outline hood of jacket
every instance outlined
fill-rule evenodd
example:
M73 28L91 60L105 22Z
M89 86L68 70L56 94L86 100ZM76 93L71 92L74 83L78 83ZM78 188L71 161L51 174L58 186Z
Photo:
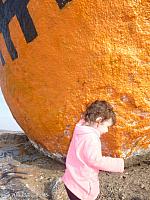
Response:
M75 134L80 135L90 134L93 133L91 134L95 133L99 138L100 136L100 132L96 129L90 126L84 125L82 125L84 121L85 120L81 120L76 124L75 131L74 130Z

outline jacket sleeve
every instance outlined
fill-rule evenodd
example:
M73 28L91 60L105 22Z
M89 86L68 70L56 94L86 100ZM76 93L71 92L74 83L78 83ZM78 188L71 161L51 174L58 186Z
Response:
M124 160L122 158L118 158L108 157L102 156L101 149L101 142L97 140L98 141L91 142L93 141L86 141L83 151L84 155L84 159L87 164L88 165L93 168L95 168L99 170L107 171L112 172L123 172L124 170Z

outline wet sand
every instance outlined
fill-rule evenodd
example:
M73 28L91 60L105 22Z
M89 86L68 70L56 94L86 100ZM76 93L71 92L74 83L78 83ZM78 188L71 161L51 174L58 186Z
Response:
M58 181L59 177L64 173L65 165L49 158L45 156L40 152L34 148L28 139L24 134L20 132L16 132L0 131L0 200L49 200L68 200L64 187L62 183ZM100 182L100 189L101 191L99 197L96 199L103 200L150 200L150 154L147 150L143 155L138 156L128 159L127 167L123 174L116 173L100 172L99 176Z

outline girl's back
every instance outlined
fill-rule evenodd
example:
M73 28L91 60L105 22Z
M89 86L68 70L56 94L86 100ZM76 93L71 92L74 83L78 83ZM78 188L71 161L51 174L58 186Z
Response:
M65 173L62 179L67 189L68 195L70 199L95 200L99 193L99 183L98 176L99 170L114 172L124 172L124 160L121 158L103 157L101 151L101 145L100 136L103 134L108 132L108 128L114 124L115 124L115 114L110 104L105 101L95 101L88 107L83 116L83 119L76 125L71 143L68 152L66 162L66 168ZM73 193L74 197L71 197L70 192Z

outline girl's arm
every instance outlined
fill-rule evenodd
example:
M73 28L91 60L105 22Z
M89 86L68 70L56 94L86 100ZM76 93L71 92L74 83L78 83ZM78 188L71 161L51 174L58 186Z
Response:
M101 149L101 145L100 141L94 141L94 143L93 144L91 140L86 142L84 146L84 159L88 166L95 168L99 170L107 171L112 172L123 172L124 170L124 160L122 158L118 158L106 157L102 156Z

